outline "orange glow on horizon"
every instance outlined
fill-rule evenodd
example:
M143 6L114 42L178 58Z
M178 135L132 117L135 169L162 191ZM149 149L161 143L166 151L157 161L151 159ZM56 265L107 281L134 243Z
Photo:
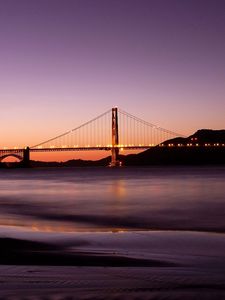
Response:
M82 159L83 160L98 160L106 157L110 155L110 151L70 151L66 152L61 151L63 152L41 152L37 153L35 152L30 155L31 160L42 161L47 161L51 162L56 161L60 162L60 161L64 162L70 160Z
M42 152L44 153L31 152L30 156L31 160L42 161L47 161L51 162L55 161L60 162L64 162L70 160L82 159L83 160L94 160L92 161L98 160L111 156L111 151L106 151L100 150L102 151L78 151L58 152ZM135 149L136 150L122 151L121 155L135 154L144 151L144 150L139 151Z

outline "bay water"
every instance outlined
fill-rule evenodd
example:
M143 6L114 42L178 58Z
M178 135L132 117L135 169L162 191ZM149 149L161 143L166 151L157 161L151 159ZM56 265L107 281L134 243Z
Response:
M201 231L225 233L225 166L183 167L168 167L139 167L105 168L48 168L26 169L0 169L0 226L11 226L26 230L29 229L37 231L60 232L72 232L81 231L92 232L105 231L170 230Z

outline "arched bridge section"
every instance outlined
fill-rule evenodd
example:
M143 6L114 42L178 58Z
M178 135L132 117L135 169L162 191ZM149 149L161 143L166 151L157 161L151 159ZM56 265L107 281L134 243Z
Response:
M22 166L27 167L29 166L30 160L30 154L29 147L22 149L1 149L0 152L0 162L2 162L5 158L10 157L14 157L18 159L21 163Z
M23 156L20 155L15 153L8 153L10 154L5 154L0 157L0 162L2 162L5 158L10 157L14 157L18 159L20 161L24 160L23 159Z

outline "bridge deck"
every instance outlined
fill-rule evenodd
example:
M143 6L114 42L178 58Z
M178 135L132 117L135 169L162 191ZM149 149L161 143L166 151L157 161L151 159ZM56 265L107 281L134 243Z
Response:
M101 147L60 147L38 148L29 148L30 152L41 152L68 151L90 151L101 150L108 151L112 150L113 147L109 146L103 146ZM154 146L121 146L123 145L114 148L117 148L125 150L146 149L153 147ZM14 149L0 149L0 153L19 153L23 152L24 148L18 148Z
M107 151L111 151L113 147L109 146L87 147L89 146L85 147L62 147L36 148L30 148L29 151L32 152L48 152L67 151L94 151L98 150ZM187 148L200 147L198 148L205 147L225 147L225 144L221 144L217 143L218 144L208 145L210 144L204 145L189 145L191 144L183 145L170 145L172 144L166 145L159 145L155 146L145 145L134 146L120 145L118 147L114 147L114 148L118 148L121 150L139 150L153 148L157 147L174 148L180 148L184 147ZM13 148L9 149L0 149L0 153L2 154L13 153L22 153L24 150L24 148L18 148L14 149Z

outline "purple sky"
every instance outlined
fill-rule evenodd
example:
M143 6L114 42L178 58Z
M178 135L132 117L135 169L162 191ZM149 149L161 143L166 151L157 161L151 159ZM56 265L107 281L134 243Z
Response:
M0 146L31 145L73 128L105 111L115 105L152 123L187 135L200 128L209 128L220 129L225 127L225 0L74 0L0 0L0 101L1 105L0 116Z

